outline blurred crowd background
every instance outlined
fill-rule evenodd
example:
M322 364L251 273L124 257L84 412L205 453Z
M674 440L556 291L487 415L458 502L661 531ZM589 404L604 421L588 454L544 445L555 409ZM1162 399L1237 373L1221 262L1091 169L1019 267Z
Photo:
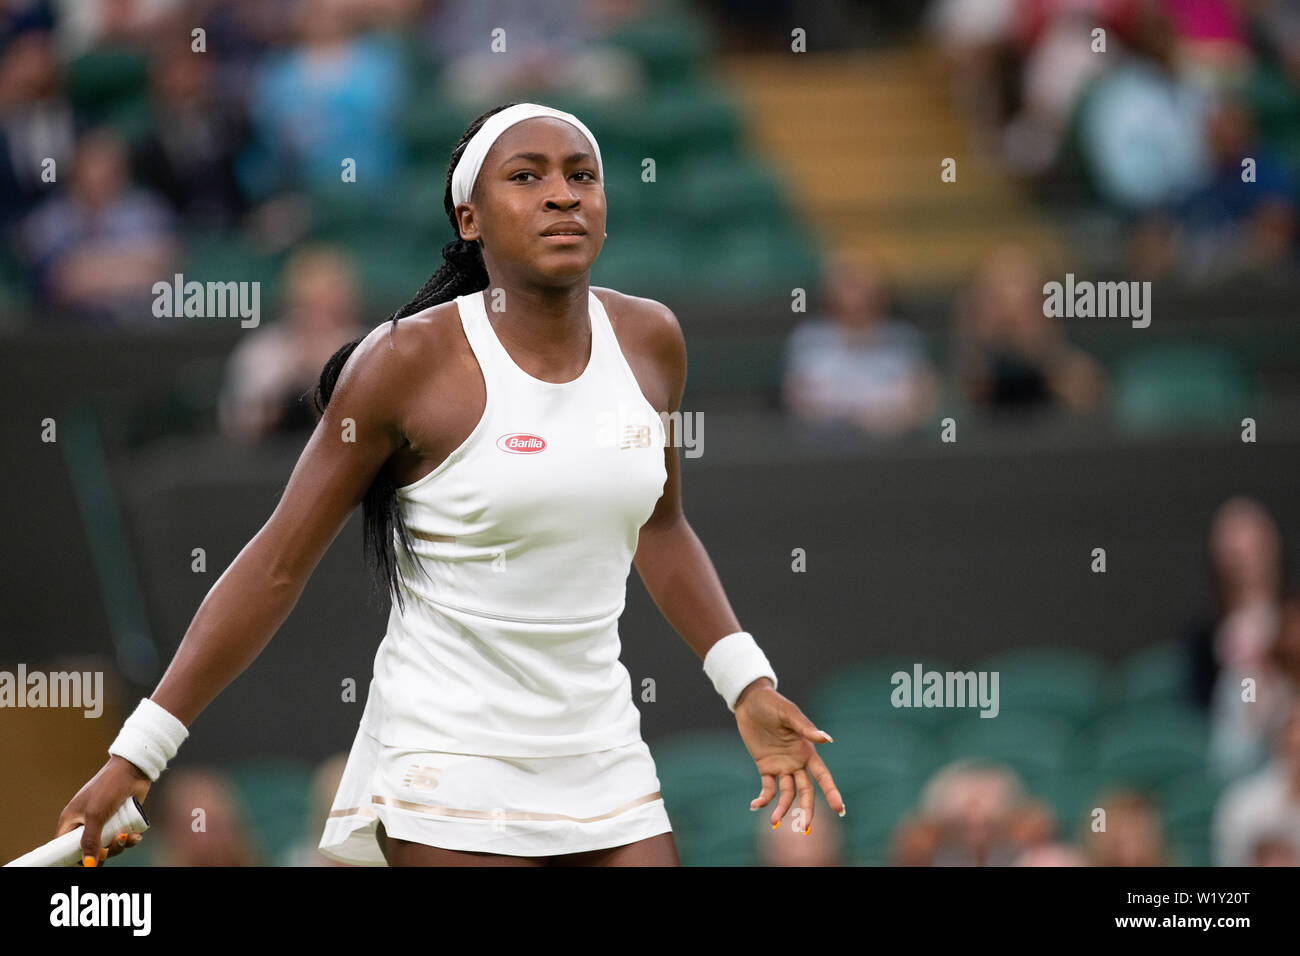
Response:
M0 666L79 663L107 671L116 702L94 729L54 714L0 712L6 754L4 856L26 851L90 773L134 699L151 689L207 589L269 513L316 418L304 395L337 347L382 321L421 287L452 235L442 208L448 153L473 118L501 102L532 99L575 112L601 138L610 230L591 283L662 300L681 318L691 356L685 409L704 411L708 452L685 472L688 513L795 700L838 741L822 748L850 811L838 820L822 798L807 838L740 810L759 789L753 766L702 677L642 594L630 595L623 631L634 682L676 648L682 707L641 706L684 862L708 865L1295 865L1300 862L1300 593L1283 544L1300 529L1294 486L1300 403L1296 209L1300 199L1300 4L1287 0L937 0L933 2L605 0L0 0L0 320L9 536ZM148 803L155 831L113 865L325 865L315 848L360 710L317 711L348 673L364 688L383 615L363 616L359 528L350 526L273 647L212 709ZM890 674L924 668L999 671L1001 714L892 707ZM1151 322L1046 315L1043 284L1076 278L1151 283ZM232 316L158 317L153 285L183 280L257 283L265 316L251 328ZM817 593L788 585L790 550L820 536L839 562ZM1125 536L1143 559L1110 558L1127 591L1100 594L1089 551ZM58 452L33 438L46 415L59 420ZM947 419L957 425L956 464L939 436ZM196 576L191 558L201 542L211 564Z

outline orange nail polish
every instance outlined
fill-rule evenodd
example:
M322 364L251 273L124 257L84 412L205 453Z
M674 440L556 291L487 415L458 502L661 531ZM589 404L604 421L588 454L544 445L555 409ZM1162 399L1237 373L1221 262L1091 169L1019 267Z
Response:
M96 867L97 865L95 858L89 855L85 855L82 862L84 867Z
M99 857L100 861L106 859L108 853L107 848L101 847L99 853Z
M780 823L779 819L778 821L773 823L772 825L772 829L775 829L779 827Z
M804 835L809 835L811 831L811 825L809 825L803 832Z

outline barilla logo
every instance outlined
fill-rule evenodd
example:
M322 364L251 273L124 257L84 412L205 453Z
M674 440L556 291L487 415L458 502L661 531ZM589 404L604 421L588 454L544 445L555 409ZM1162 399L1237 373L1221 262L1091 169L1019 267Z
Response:
M532 454L544 450L546 446L545 440L535 435L524 433L514 433L501 436L497 441L497 447L504 451L517 454Z

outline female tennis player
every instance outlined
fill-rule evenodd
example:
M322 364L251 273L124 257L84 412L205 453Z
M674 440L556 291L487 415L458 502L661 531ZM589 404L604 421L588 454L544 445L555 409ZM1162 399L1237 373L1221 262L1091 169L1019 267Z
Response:
M653 760L642 737L617 629L633 562L658 608L692 650L731 711L762 782L753 811L779 796L770 818L776 828L798 795L796 826L806 834L812 825L815 777L833 810L844 816L844 803L814 745L831 739L776 689L776 676L752 636L741 629L705 550L683 515L673 412L678 410L686 374L685 341L674 313L658 302L589 286L589 273L607 234L603 166L596 139L576 116L524 102L491 109L469 127L450 156L444 205L457 238L442 248L446 262L393 318L339 350L325 365L315 397L321 416L274 512L206 596L160 684L127 720L104 766L62 811L58 834L85 822L84 863L97 864L102 823L132 794L142 800L205 706L254 660L292 609L314 567L359 502L363 506L366 558L394 599L362 718L320 845L323 854L358 865L680 865ZM111 856L134 843L128 835L107 849Z

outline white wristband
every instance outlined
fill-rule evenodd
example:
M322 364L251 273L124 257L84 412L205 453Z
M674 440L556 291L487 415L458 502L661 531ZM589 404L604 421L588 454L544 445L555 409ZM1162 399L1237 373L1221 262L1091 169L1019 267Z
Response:
M703 667L717 691L723 698L730 710L734 713L735 705L742 691L755 680L765 676L771 679L775 688L777 680L770 663L749 632L739 631L724 637L711 646L703 661Z
M148 698L143 698L124 724L116 738L108 749L108 753L128 760L149 777L151 781L156 781L188 735L188 730L182 722L165 709Z

